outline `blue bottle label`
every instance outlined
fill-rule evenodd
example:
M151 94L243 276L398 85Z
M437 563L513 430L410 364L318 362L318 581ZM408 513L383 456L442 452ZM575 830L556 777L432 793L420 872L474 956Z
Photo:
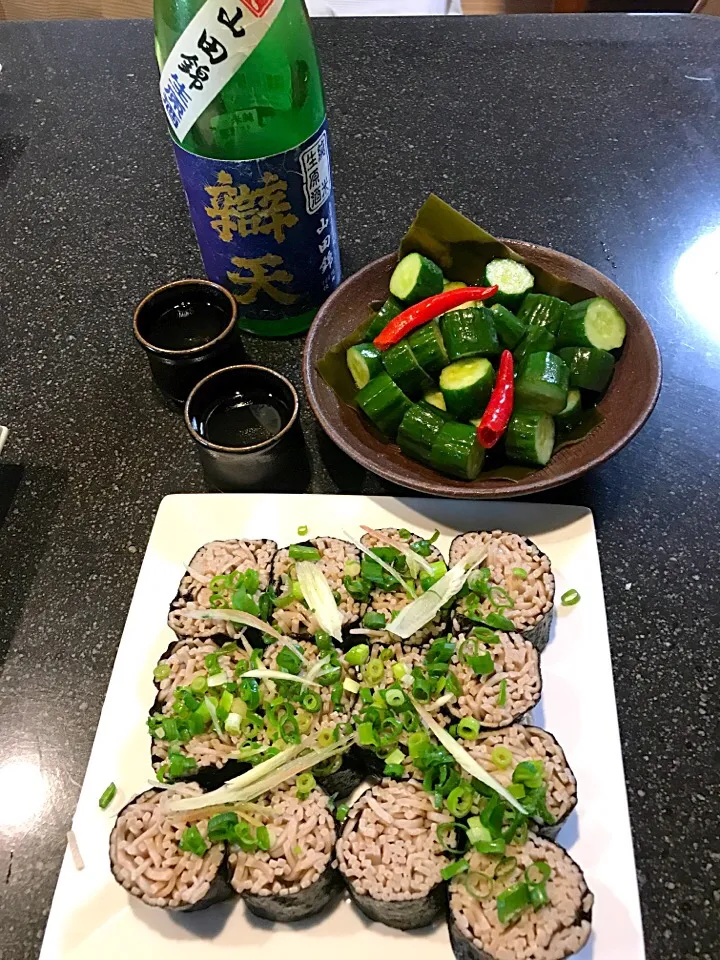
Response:
M317 308L340 281L340 262L326 122L305 142L285 153L249 161L212 160L189 152L174 143L176 159L208 278L229 289L238 301L241 327L245 318L261 322L266 333L272 322Z

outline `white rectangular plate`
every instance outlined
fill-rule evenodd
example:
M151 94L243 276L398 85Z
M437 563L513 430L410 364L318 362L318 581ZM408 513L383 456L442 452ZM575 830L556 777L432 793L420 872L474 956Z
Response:
M264 960L361 960L392 955L393 960L450 960L452 954L445 925L408 935L366 920L345 901L322 919L284 927L252 919L239 900L190 915L174 915L136 903L112 880L107 855L109 833L117 811L152 778L146 718L154 699L152 668L173 638L165 619L186 564L200 545L214 539L267 537L283 546L298 539L297 526L308 525L310 535L343 535L344 528L357 533L358 525L407 527L427 535L440 528L439 546L446 552L453 535L471 529L505 529L529 536L550 556L557 581L557 597L572 586L582 594L579 605L558 608L553 637L542 657L543 696L533 720L557 736L578 779L579 805L558 838L580 865L595 896L592 939L578 956L579 960L644 960L642 928L624 779L599 560L591 511L582 508L542 504L308 495L170 495L160 505L124 629L73 824L85 868L79 872L66 851L42 947L41 960L197 960L263 956ZM118 785L118 794L107 812L99 810L98 798L111 780Z

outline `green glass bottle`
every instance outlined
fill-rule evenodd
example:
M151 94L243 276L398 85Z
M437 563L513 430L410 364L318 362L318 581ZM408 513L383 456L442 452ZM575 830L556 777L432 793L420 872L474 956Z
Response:
M287 335L306 330L320 304L340 281L340 265L322 82L307 15L301 0L154 0L156 54L161 71L161 95L172 134L177 162L208 277L232 290L238 302L241 328L260 335Z

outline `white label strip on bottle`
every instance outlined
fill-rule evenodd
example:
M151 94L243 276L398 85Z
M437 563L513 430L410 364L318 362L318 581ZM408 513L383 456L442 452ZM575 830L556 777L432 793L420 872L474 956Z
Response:
M283 6L285 0L207 0L186 28L173 48L161 72L160 91L163 104L170 125L178 141L182 141L202 113L228 82L262 40Z

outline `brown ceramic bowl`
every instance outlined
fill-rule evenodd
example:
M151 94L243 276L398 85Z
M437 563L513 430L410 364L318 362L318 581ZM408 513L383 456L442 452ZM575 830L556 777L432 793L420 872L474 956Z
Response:
M601 272L571 256L523 241L504 240L526 260L562 278L576 283L613 302L627 322L627 336L609 388L598 405L605 420L581 442L560 449L547 465L518 483L493 478L468 482L449 478L404 456L396 444L382 441L368 429L364 417L355 409L341 401L320 376L315 365L330 347L339 342L366 318L369 302L386 299L390 276L397 260L395 253L376 260L342 283L319 311L307 337L303 363L305 386L310 405L324 430L340 448L361 465L392 482L433 495L458 498L479 499L505 498L537 493L573 480L612 457L639 432L655 406L661 385L661 362L658 346L649 324L629 297Z

